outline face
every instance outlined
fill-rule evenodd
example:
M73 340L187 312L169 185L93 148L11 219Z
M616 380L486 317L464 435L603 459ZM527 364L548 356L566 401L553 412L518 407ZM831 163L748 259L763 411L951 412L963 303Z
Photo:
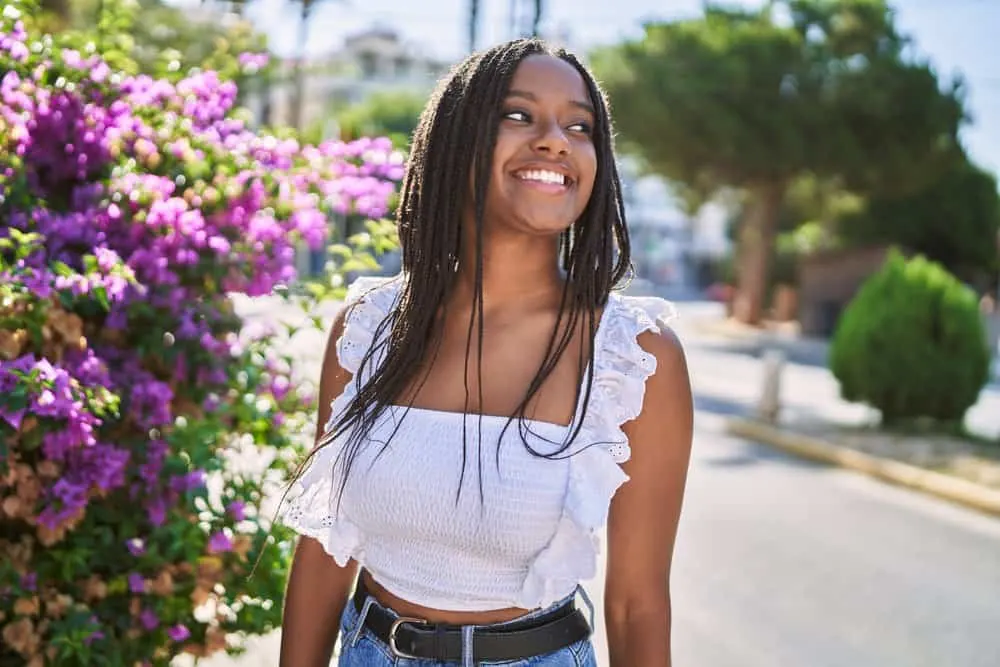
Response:
M541 235L554 235L568 229L583 212L591 196L597 167L593 133L595 112L583 78L571 64L550 55L535 55L522 60L512 79L509 93L503 104L486 203L486 219L491 226L504 225L518 231Z

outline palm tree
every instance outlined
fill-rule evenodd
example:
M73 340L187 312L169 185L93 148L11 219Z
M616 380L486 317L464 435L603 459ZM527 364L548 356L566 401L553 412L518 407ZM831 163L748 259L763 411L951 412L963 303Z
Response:
M539 37L539 31L543 13L543 0L534 0L534 11L533 15L531 35L534 37Z
M480 5L479 0L470 0L469 12L468 35L468 49L471 53L476 49L478 29L479 19L479 13Z
M307 50L306 45L309 32L309 24L313 14L313 10L319 5L322 0L292 0L300 4L298 35L299 54L295 60L291 104L292 123L295 128L301 131L303 122L303 113L305 89L305 64L307 57ZM345 2L345 0L334 0L338 2Z
M528 18L528 8L527 3L520 0L510 0L509 15L510 24L509 31L512 37L529 35L535 37L540 36L540 25L543 17L544 9L544 0L533 0L530 26L526 26L525 22Z

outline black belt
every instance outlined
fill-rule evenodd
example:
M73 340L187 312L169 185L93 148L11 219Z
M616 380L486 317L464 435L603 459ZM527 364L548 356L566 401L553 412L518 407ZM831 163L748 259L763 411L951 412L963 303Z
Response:
M522 660L543 655L563 649L589 637L591 630L585 617L572 600L544 614L521 622L516 621L498 626L477 627L472 638L473 661L477 662ZM463 658L463 639L461 625L435 624L419 619L396 616L373 601L364 619L364 627L369 630L398 657L459 663ZM352 601L359 614L363 611L364 601L369 595L361 577Z

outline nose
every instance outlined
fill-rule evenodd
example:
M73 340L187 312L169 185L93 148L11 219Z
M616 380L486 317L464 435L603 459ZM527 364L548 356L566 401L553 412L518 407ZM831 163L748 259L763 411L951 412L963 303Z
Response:
M539 124L539 132L532 142L532 148L537 152L545 153L562 156L567 155L571 152L571 145L564 131L560 126L558 122L553 121Z

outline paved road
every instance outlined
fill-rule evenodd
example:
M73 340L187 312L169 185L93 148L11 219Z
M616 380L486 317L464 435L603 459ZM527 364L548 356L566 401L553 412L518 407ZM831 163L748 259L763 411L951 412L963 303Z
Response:
M700 412L698 432L672 582L675 611L675 665L683 667L997 667L1000 658L1000 522L843 470L810 464L722 434L720 416Z
M848 472L807 463L722 433L722 415L740 411L757 397L760 362L748 353L721 350L706 340L694 340L682 324L678 329L686 340L698 409L695 449L673 576L675 666L692 667L997 667L1000 657L1000 521ZM785 386L792 410L813 410L848 418L864 417L864 410L838 401L835 387L820 368L791 367ZM222 658L202 663L211 666L261 667L277 665L274 637L257 641L258 650L236 662ZM990 394L973 419L989 427L1000 415ZM323 342L317 337L296 349L314 349ZM600 581L590 584L600 606ZM682 314L704 306L682 305ZM258 311L265 317L275 315L270 307Z

